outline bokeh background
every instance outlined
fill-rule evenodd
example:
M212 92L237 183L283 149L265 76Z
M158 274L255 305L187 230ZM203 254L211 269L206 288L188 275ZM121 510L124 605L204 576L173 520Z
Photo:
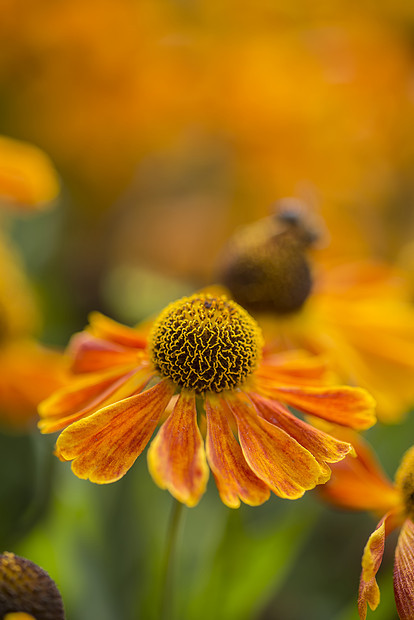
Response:
M0 224L7 252L0 278L18 270L25 330L49 347L65 347L72 333L84 327L90 310L99 310L130 325L156 313L168 302L214 282L216 260L226 239L239 227L269 214L273 203L288 196L298 198L325 219L329 240L321 251L331 259L376 258L402 269L414 291L414 5L404 0L311 2L182 0L0 0L0 134L41 148L55 172L35 168L40 198L4 192ZM10 415L5 404L0 439L0 547L31 559L50 572L62 591L69 620L127 620L156 618L160 569L172 499L151 482L143 455L123 480L103 488L77 479L52 455L54 438L40 436L35 428L35 411L28 423L10 425ZM370 515L347 514L324 506L314 492L293 503L273 497L264 506L230 511L222 505L213 483L198 507L186 511L177 558L175 603L171 619L349 620L357 618L356 600L362 550L374 523ZM378 426L368 433L390 476L414 437L414 418L409 416L403 425ZM382 601L376 619L392 620L395 616L391 579L392 545L382 568ZM7 177L11 153L0 141L0 180ZM25 364L25 352L14 363Z

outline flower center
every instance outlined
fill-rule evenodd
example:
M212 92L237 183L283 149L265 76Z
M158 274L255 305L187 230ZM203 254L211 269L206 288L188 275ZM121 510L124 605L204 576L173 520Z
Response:
M306 244L295 228L280 229L280 221L273 218L266 218L238 231L230 241L222 254L217 276L218 280L229 289L234 299L252 312L266 312L275 313L279 315L294 312L300 309L311 292L312 284L311 272L306 253Z
M8 552L0 555L0 612L8 612L5 617L11 620L27 620L33 618L40 620L64 620L64 612L62 599L55 583L45 571L31 561Z
M160 315L153 326L150 338L150 349L153 364L162 376L170 378L173 382L182 388L192 389L200 393L207 391L219 392L239 387L255 369L261 356L262 342L261 331L254 319L236 303L225 298L202 294L197 294L171 303Z
M396 485L401 494L406 514L410 519L414 521L414 445L405 454L397 471L395 479Z

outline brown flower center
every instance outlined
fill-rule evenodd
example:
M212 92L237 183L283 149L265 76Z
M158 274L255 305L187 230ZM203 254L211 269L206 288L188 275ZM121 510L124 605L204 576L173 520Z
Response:
M236 301L253 312L267 312L279 314L291 313L300 309L311 292L312 284L311 272L306 253L306 244L296 227L288 226L281 227L280 219L266 218L239 231L230 241L222 254L218 269L218 281L227 287Z
M184 298L171 304L163 311L154 324L150 338L150 349L153 364L162 376L170 378L175 384L182 388L192 389L199 393L208 391L219 392L236 388L242 385L255 369L261 356L262 340L260 329L252 317L236 303L223 297L200 294Z
M0 618L10 614L11 618L19 618L15 614L21 612L33 617L37 620L64 620L64 613L62 599L55 583L45 571L32 562L24 558L17 556L12 553L6 552L0 555ZM24 619L24 614L19 616Z

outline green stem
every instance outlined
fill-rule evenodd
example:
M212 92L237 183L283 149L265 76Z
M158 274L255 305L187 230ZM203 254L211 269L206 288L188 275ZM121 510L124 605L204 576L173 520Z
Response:
M171 620L172 615L173 595L173 584L174 562L173 562L175 546L176 546L180 522L181 517L183 513L183 504L174 499L167 533L167 537L164 557L161 572L161 597L160 620Z

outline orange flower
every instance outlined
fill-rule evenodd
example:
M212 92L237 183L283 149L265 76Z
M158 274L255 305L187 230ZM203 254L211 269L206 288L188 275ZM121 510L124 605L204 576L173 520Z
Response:
M47 572L29 560L5 551L0 557L0 617L6 620L64 620L65 615L61 596L56 585Z
M321 492L324 499L336 505L353 509L374 511L379 514L384 514L366 544L362 560L362 570L360 581L358 604L359 615L362 620L366 618L368 603L372 611L376 609L380 600L380 592L375 578L381 564L387 535L397 527L401 528L395 553L394 576L394 590L399 619L404 620L412 620L414 616L414 446L407 451L397 471L394 485L388 480L368 446L359 439L354 445L357 450L357 458L347 458L340 463L333 465L333 473L331 479Z
M293 415L286 405L321 418L358 429L367 428L374 423L373 400L367 392L358 388L327 386L323 379L325 369L320 360L297 353L262 358L262 336L256 322L236 303L219 296L197 294L170 304L155 321L148 336L143 331L123 326L97 313L92 314L88 329L73 337L69 350L73 358L73 371L80 376L41 404L39 426L45 434L64 429L57 440L56 454L63 461L72 461L72 470L78 477L100 483L114 482L126 473L146 446L162 418L166 418L148 450L148 466L154 481L188 506L197 504L205 490L210 468L214 475L222 501L230 507L238 507L241 501L251 505L259 505L269 498L270 491L281 497L296 499L318 484L326 482L330 475L328 464L342 459L351 449L351 444L337 440ZM205 442L199 429L206 429ZM198 412L202 420L199 428L197 420Z
M9 430L24 432L34 427L38 419L36 414L38 404L52 393L67 383L68 377L67 360L61 352L44 347L32 339L17 339L8 342L4 342L0 348L0 425Z
M291 341L291 346L300 346L317 354L327 355L333 367L344 381L360 385L369 390L377 401L379 419L386 423L400 422L414 402L414 385L412 379L414 368L414 308L405 298L403 285L389 266L379 263L361 261L355 263L330 267L321 267L316 271L314 290L301 312L288 318L277 320L274 329L278 329L281 337Z
M2 3L0 81L5 115L12 127L47 148L68 178L82 188L90 209L108 207L134 177L137 166L149 152L167 155L172 143L191 135L202 136L197 148L202 151L204 135L215 141L229 163L219 164L244 197L251 196L251 204L265 204L273 197L311 184L331 209L345 211L356 199L365 219L372 208L382 209L398 187L411 188L413 110L412 101L412 55L402 11L371 7L338 2L327 11L304 5L304 12L277 3L261 2L246 6L242 13L234 0L217 3L197 2L189 13L180 3L92 0L50 3L45 0L8 0ZM233 203L234 217L240 218L240 199ZM355 233L346 244L355 243ZM300 93L306 92L306 106Z
M0 234L0 425L8 429L26 431L37 422L37 405L59 387L67 380L67 361L60 352L46 348L35 341L33 335L39 327L40 317L34 296L18 255L5 239Z
M38 209L54 199L60 191L56 173L48 157L38 148L27 143L17 141L0 135L0 202L5 202L23 210Z
M311 265L305 251L313 242L312 237L302 237L308 228L309 236L315 233L298 211L282 211L242 230L231 241L222 259L219 280L226 285L235 300L254 313L263 328L267 340L275 350L290 348L302 348L318 355L325 355L342 381L363 386L373 395L378 404L378 416L381 421L391 423L400 421L414 401L414 309L408 300L408 292L401 277L388 265L366 260L340 265L317 263Z
M40 321L40 316L29 280L25 273L23 263L17 251L5 237L0 232L0 341L21 337L32 333L38 329Z

